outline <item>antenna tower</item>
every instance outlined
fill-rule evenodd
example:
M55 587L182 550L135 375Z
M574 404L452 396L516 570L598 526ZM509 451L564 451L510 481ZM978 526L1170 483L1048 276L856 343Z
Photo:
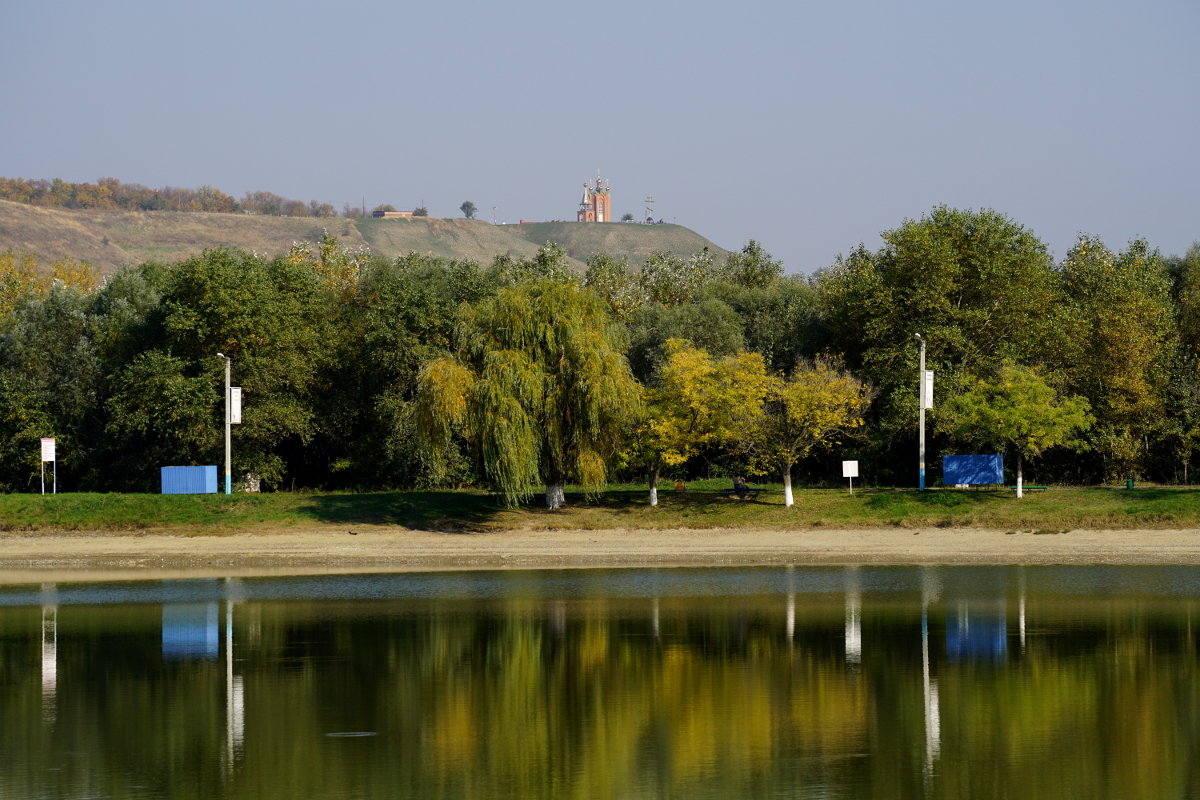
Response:
M646 207L646 222L649 223L653 221L653 211L654 199L652 195L647 195L645 199Z

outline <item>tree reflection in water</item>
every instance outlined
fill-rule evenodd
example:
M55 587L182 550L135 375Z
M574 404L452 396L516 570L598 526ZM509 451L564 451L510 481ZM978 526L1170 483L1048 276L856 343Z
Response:
M470 577L345 577L306 596L304 585L265 581L229 581L161 590L53 587L0 594L0 673L7 701L0 708L0 796L25 797L690 797L806 796L894 798L1088 797L1185 798L1199 794L1200 694L1192 619L1197 575L1161 568L1085 571L1079 568L860 568L594 573L510 573Z

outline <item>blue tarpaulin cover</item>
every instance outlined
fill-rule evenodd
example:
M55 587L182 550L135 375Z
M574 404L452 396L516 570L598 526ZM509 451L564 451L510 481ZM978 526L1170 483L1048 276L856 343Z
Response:
M971 485L1004 484L1003 460L1001 454L943 456L943 483L947 486L964 484Z
M161 468L161 492L165 494L217 493L217 468L214 464L207 466L174 466Z

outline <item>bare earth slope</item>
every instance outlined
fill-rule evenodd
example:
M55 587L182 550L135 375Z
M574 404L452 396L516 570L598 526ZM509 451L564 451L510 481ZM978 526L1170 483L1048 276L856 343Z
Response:
M666 250L685 257L708 248L719 258L727 252L683 226L609 223L527 223L519 225L495 225L479 220L427 218L407 219L372 219L275 217L209 213L96 211L48 209L0 200L0 248L34 254L42 265L67 257L90 262L104 274L144 261L177 262L198 254L205 249L224 246L238 247L271 256L281 253L297 241L316 241L326 230L349 246L366 245L375 253L391 258L413 252L448 258L468 259L487 265L495 256L506 254L521 258L534 254L539 246L551 241L562 246L576 270L591 255L601 251L638 265L654 250Z

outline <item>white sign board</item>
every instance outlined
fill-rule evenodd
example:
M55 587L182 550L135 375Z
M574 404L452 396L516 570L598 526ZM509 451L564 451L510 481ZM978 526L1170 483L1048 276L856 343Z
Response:
M934 372L931 370L926 370L924 376L924 380L922 388L922 402L925 409L933 409L933 392Z
M41 462L56 462L55 447L56 449L56 440L53 438L41 438Z
M229 406L230 424L242 424L242 391L241 387L230 387L230 402Z
M844 478L851 478L859 476L858 465L858 460L852 461L843 461L842 464Z

